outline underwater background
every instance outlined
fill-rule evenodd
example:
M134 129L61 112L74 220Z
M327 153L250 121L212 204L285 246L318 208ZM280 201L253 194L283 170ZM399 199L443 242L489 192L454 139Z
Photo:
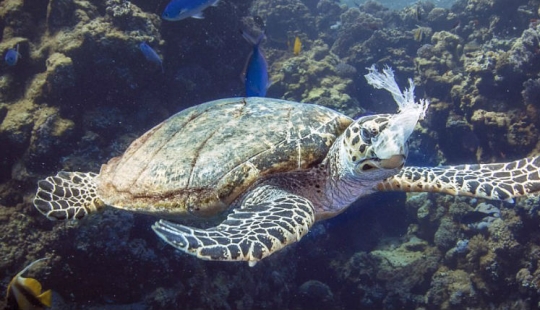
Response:
M163 20L160 16L168 1L138 0L3 0L0 4L0 51L4 57L0 69L0 287L6 290L13 276L35 259L50 257L27 273L53 292L53 309L535 309L540 306L540 202L538 196L518 199L513 203L432 194L379 193L360 199L341 215L316 224L302 240L250 267L247 263L207 262L178 252L157 238L150 227L156 218L109 208L101 214L78 222L57 223L48 220L31 205L37 181L60 170L98 172L102 163L123 153L130 142L167 117L183 109L210 100L244 95L245 89L240 77L252 48L238 30L266 31L266 40L260 45L266 55L271 83L265 96L323 105L353 117L367 113L393 113L396 108L391 96L368 85L363 76L372 64L392 66L399 84L406 87L408 78L415 79L417 97L431 100L428 113L411 137L408 165L432 166L445 164L505 162L540 153L540 0L477 0L396 2L382 4L372 1L342 3L330 0L226 0L204 10L204 19ZM148 61L138 45L146 41L163 62ZM293 44L298 37L302 49L297 52Z

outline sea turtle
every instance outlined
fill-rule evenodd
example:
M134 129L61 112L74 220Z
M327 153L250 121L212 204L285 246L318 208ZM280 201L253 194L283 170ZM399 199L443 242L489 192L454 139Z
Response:
M248 261L251 265L303 237L315 222L335 216L360 197L378 191L435 192L503 200L540 191L540 157L528 158L504 164L481 164L425 168L404 166L407 155L407 139L427 107L427 102L414 102L412 88L401 93L392 77L371 72L378 80L370 83L390 91L400 106L400 113L365 116L355 120L323 106L265 98L232 98L213 101L189 108L174 115L135 140L123 155L112 159L102 167L100 173L60 172L39 182L34 204L38 210L50 219L79 219L108 205L125 210L150 214L169 219L212 217L223 213L226 218L215 227L207 229L194 228L162 219L151 227L161 238L178 249L206 260Z

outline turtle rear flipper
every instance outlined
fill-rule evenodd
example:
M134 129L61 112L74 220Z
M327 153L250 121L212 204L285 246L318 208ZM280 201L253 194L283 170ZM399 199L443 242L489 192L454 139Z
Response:
M540 156L505 163L479 164L435 167L405 167L398 174L383 181L376 188L380 191L430 192L436 192L462 196L478 197L487 199L512 201L512 198L540 192Z
M38 182L38 189L34 200L34 204L37 209L49 219L56 220L81 219L89 213L95 212L104 207L104 203L97 195L95 179L98 174L92 173L69 172L61 171L55 176L51 176Z
M252 267L260 260L290 244L299 241L309 230L315 220L314 209L310 201L305 198L272 186L261 186L250 193L248 197L244 199L241 206L228 215L226 220L217 226L206 230L193 228L163 220L156 222L151 228L165 241L175 247L187 253L206 260L235 261L248 261Z

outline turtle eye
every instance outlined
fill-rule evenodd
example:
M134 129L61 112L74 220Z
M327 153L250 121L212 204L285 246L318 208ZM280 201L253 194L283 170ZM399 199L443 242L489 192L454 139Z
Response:
M371 140L373 137L372 133L368 129L364 128L361 128L360 134L362 139L364 143L369 144L373 143L372 142Z

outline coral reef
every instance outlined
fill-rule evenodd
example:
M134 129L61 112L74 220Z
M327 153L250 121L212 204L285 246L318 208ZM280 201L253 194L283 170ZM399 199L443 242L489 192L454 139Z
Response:
M538 72L537 61L538 30L536 25L520 24L518 28L513 24L512 34L518 29L522 30L513 37L509 36L508 16L501 16L502 12L507 13L509 8L499 11L493 9L510 4L503 1L496 1L488 4L488 1L469 2L459 14L448 14L447 19L460 19L452 31L436 31L431 38L431 45L425 45L417 51L415 62L420 80L431 89L437 92L452 94L450 98L442 99L458 107L450 112L453 118L460 118L463 125L452 128L448 126L434 129L456 137L466 135L477 141L472 145L465 143L451 143L440 146L449 154L450 149L460 149L462 154L468 154L463 158L449 158L450 162L463 161L472 155L481 161L494 160L507 156L515 156L514 151L520 154L527 153L536 147L536 142L530 139L538 135L536 125L538 117L533 106L524 111L523 104L531 104L528 98L534 97L534 79L527 78ZM498 113L496 118L506 118L504 126L499 119L497 128L486 128L483 116ZM524 3L522 11L528 9L528 4ZM457 8L465 4L459 2L454 6Z
M85 1L51 1L46 7L32 8L41 11L38 19L32 19L32 23L38 23L37 31L30 33L20 29L30 25L22 19L18 19L20 23L5 23L0 51L18 45L22 57L18 65L2 74L2 105L7 111L0 128L0 140L6 148L11 150L10 159L2 163L2 171L7 172L16 164L25 168L16 171L32 169L36 172L41 171L39 165L55 164L48 159L53 153L60 157L69 153L69 145L78 140L84 131L77 120L80 116L74 111L81 105L105 104L116 101L115 97L107 98L107 94L129 91L134 92L134 85L144 83L135 79L143 68L133 66L141 57L136 47L137 42L154 38L159 41L159 20L155 15L144 13L127 1L109 1L94 5ZM10 21L16 16L37 14L24 6L22 1L11 0L3 3L1 9L3 20ZM91 87L81 87L90 81L104 91L97 95ZM2 173L2 180L6 180L8 174ZM13 176L23 180L26 176Z
M356 100L349 95L352 91L353 85L353 76L344 76L336 68L339 63L337 56L330 53L327 45L320 40L312 41L311 50L303 52L300 56L283 58L283 61L278 61L274 62L273 69L280 68L278 72L272 70L271 74L273 83L269 89L269 94L289 100L314 103L326 106L341 111L351 116L363 111Z
M468 273L462 270L447 270L443 268L433 275L431 286L432 286L427 295L427 300L431 307L435 307L441 309L451 309L461 307L461 305L466 304L474 306L478 304L477 297L477 293L475 290Z
M371 309L401 307L409 307L415 304L422 304L423 296L412 293L427 285L427 281L437 268L437 262L440 258L440 252L435 248L430 246L423 240L414 237L409 240L400 244L398 240L381 244L381 248L368 253L364 252L355 253L348 261L334 261L333 266L339 274L339 281L344 282L345 288L340 293L343 298L348 298L345 290L354 290L358 296L358 301L362 307ZM389 294L384 293L387 290Z
M139 0L59 0L39 1L5 0L0 3L0 53L18 46L21 57L15 66L2 65L0 72L0 224L1 283L4 289L20 267L39 257L51 257L39 281L55 290L55 308L84 309L126 308L141 309L346 309L360 306L364 309L535 309L540 299L540 197L528 197L510 203L424 193L375 195L358 201L342 215L314 226L304 240L254 266L200 261L177 253L157 239L149 227L155 219L112 209L79 223L55 224L38 215L32 204L36 181L59 170L99 171L101 163L123 152L132 139L180 109L212 99L243 95L243 86L239 77L251 47L237 33L243 27L266 30L267 40L262 45L268 61L272 83L267 91L270 97L321 104L355 117L364 113L395 112L395 105L388 94L373 91L361 76L372 63L389 65L395 69L398 83L405 87L406 79L414 76L417 97L430 99L431 109L411 137L408 165L431 165L504 161L540 153L540 30L538 2L521 0L459 0L450 8L440 8L424 0L394 12L373 1L349 7L332 0L295 0L226 2L205 11L205 20L163 21L157 16L164 3ZM144 59L137 44L147 40L163 59L165 74ZM297 36L303 49L295 56L291 46Z

